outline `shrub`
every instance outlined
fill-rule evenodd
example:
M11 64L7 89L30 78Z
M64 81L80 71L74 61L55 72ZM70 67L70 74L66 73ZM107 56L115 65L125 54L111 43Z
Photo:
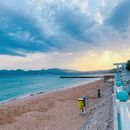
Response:
M130 60L128 60L126 66L126 68L129 72L130 70Z

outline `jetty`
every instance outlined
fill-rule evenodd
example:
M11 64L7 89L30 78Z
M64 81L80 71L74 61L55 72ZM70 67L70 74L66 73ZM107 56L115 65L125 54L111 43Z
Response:
M103 76L62 76L59 78L103 78Z
M114 74L106 74L102 75L96 75L90 76L92 75L84 76L60 76L60 78L100 78L104 79L104 83L105 82L109 79L112 78L110 79L114 79Z

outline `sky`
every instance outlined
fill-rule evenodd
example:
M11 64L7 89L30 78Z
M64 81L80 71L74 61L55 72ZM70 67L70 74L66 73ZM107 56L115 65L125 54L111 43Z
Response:
M6 0L2 1L0 1L0 69L20 69L29 70L53 68L71 69L84 71L91 70L98 70L111 69L114 62L125 62L130 59L130 0Z

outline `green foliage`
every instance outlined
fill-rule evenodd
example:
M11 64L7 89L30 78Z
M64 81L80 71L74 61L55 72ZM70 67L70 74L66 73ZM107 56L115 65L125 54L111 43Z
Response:
M126 66L126 68L129 72L130 70L130 60L128 60Z

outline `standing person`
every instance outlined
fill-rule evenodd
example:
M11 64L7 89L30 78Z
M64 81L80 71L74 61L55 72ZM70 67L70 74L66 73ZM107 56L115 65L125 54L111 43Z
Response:
M86 112L87 104L87 96L80 96L82 97L79 97L83 99L84 107L84 112Z
M97 94L98 98L101 98L101 93L99 88L97 91Z

